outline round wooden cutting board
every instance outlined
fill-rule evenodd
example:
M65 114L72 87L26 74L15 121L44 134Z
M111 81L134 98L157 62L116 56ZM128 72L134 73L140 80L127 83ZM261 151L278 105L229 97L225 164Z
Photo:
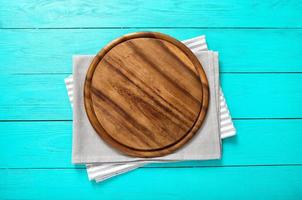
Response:
M96 55L89 68L86 77L84 89L84 101L87 115L92 125L101 138L116 149L127 155L141 157L153 157L162 156L173 152L190 140L200 127L205 117L209 101L209 92L207 79L200 63L193 53L182 43L164 34L151 32L139 32L123 36L115 40L105 47Z

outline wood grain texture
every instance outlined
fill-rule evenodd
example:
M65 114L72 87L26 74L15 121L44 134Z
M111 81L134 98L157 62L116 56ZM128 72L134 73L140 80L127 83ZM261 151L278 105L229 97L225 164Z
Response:
M85 27L89 28L94 27L110 28L115 27L223 27L282 27L286 28L291 27L302 27L301 22L302 16L301 12L302 6L301 1L297 0L284 1L282 0L273 1L269 0L244 1L234 0L224 0L216 2L209 0L205 0L201 1L197 0L184 1L178 0L169 0L163 1L159 0L149 1L134 0L130 1L126 0L112 0L108 1L96 0L76 1L72 2L55 0L51 1L44 0L36 1L31 0L9 1L2 0L2 4L6 6L0 6L0 22L1 28L56 28Z
M195 134L200 127L206 115L209 102L209 86L204 70L195 55L183 44L170 36L155 32L136 32L121 37L113 41L106 46L96 55L87 72L84 88L84 102L87 115L92 125L100 137L106 142L121 152L131 156L142 157L159 157L173 152L188 142Z
M130 32L147 30L163 32L170 35L179 40L183 40L205 34L210 49L219 51L220 67L220 72L302 72L302 59L299 59L302 54L302 30L278 29L179 29L175 28L169 29L148 29L84 29L76 30L72 29L48 30L0 30L0 74L25 73L72 73L72 55L81 54L87 55L88 54L95 55L99 50L103 46L114 39Z
M302 165L302 150L301 146L302 134L302 120L270 120L235 120L235 126L238 131L236 137L223 140L223 155L222 160L211 161L181 162L166 164L149 165L146 167L193 167L214 166L219 167L268 165L266 166L285 165ZM45 168L49 169L58 168L77 168L85 166L74 166L71 162L71 152L72 122L53 122L49 121L41 122L0 122L0 144L1 148L0 157L0 169L17 168Z
M0 170L0 188L1 198L6 199L80 199L86 198L93 199L99 199L101 195L103 200L122 199L153 200L155 195L159 199L211 199L217 200L226 199L241 198L250 200L255 199L263 199L298 200L302 198L301 191L302 180L300 175L302 172L302 166L279 166L275 167L260 166L253 167L197 168L157 169L139 169L124 175L119 176L111 180L99 184L91 183L87 180L85 169L78 170L72 169L55 169L51 170L41 169L30 170L26 169L4 170ZM24 181L24 180L26 180L26 187Z

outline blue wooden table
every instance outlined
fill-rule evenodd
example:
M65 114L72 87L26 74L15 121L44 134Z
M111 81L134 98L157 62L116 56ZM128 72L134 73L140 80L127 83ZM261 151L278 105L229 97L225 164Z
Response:
M0 0L0 7L0 195L0 199L166 199L229 199L233 198L250 199L302 199L302 2L298 0L249 1L225 0L214 2L210 0L180 1L182 0L158 1L129 0L121 1L64 1L30 0L10 1ZM219 161L195 162L188 162L173 164L150 165L99 184L88 182L84 166L72 166L71 161L72 116L63 79L71 73L71 55L76 54L94 54L104 45L113 39L126 33L143 30L158 31L169 34L181 40L200 35L206 34L210 49L220 51L221 83L238 132L237 136L223 141L223 159Z

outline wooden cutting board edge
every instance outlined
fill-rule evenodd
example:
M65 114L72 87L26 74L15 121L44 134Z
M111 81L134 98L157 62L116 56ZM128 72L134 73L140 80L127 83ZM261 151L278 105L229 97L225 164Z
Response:
M95 57L90 65L88 70L86 76L84 87L84 104L87 115L90 122L93 127L96 131L99 136L107 143L124 154L131 156L138 157L157 157L166 155L171 153L175 151L187 143L195 134L201 126L206 116L207 111L209 102L209 90L208 81L205 73L200 62L199 61L189 48L179 41L167 35L161 33L155 32L136 32L134 33L128 34L114 40L102 49ZM116 45L125 41L136 38L144 38L153 38L162 39L172 43L181 49L188 57L196 68L199 74L202 85L202 103L200 111L197 119L192 127L184 137L172 144L162 149L157 149L156 151L142 150L137 150L130 147L124 145L113 139L105 130L99 122L95 115L92 103L90 92L90 88L93 75L94 71L104 55L112 49Z

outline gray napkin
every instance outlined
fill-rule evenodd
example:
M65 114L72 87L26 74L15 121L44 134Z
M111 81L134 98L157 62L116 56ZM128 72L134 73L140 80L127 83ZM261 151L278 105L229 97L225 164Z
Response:
M143 162L136 162L134 163L130 162L132 163L122 164L88 164L87 167L87 173L90 180L95 180L96 182L100 182L110 178L137 168L142 166L147 163ZM221 132L220 131L221 136L226 137L228 137L235 133L233 123L231 123L233 130L227 128L229 125L227 121L230 120L230 116L227 118L222 118L222 120L220 120L221 115L222 116L226 116L222 113L220 112L219 123L221 125L220 130L225 130ZM215 73L215 86L219 85L219 76L218 53L216 52L208 52L211 56L212 57L211 66L214 69ZM227 106L224 99L221 88L219 92L221 94L218 96L222 97L217 105L217 109L220 110L221 107L224 114L226 110L227 111L228 111ZM199 58L199 56L196 51L195 53ZM107 166L105 165L110 165L112 166ZM218 91L215 92L218 93Z
M73 127L74 132L72 158L74 164L99 163L123 163L127 162L152 160L157 161L168 161L191 160L219 159L221 150L220 147L220 142L218 118L218 112L217 108L218 102L217 100L219 92L219 88L217 82L215 85L215 77L217 72L210 66L213 60L212 53L206 52L202 52L197 54L202 64L207 75L210 91L210 101L207 115L203 124L196 135L182 148L171 154L161 157L145 159L147 158L137 158L124 155L107 145L96 133L89 121L85 112L83 97L83 88L87 69L93 58L93 56L73 56L74 94L74 104Z
M134 169L141 166L146 162L142 161L139 161L134 163L133 162L125 164L87 164L87 171L89 179L94 179L98 182L117 175ZM236 134L236 131L234 126L221 89L220 90L220 120L221 118L220 125L221 125L220 130L221 137L224 138L232 136ZM201 51L207 50L207 46L205 36L198 36L198 37L183 41L183 43L189 47L194 53ZM74 89L73 80L73 76L71 75L65 79L66 86L71 104L71 107L73 104L73 87ZM214 64L216 64L218 69L218 58L217 54L214 54Z

